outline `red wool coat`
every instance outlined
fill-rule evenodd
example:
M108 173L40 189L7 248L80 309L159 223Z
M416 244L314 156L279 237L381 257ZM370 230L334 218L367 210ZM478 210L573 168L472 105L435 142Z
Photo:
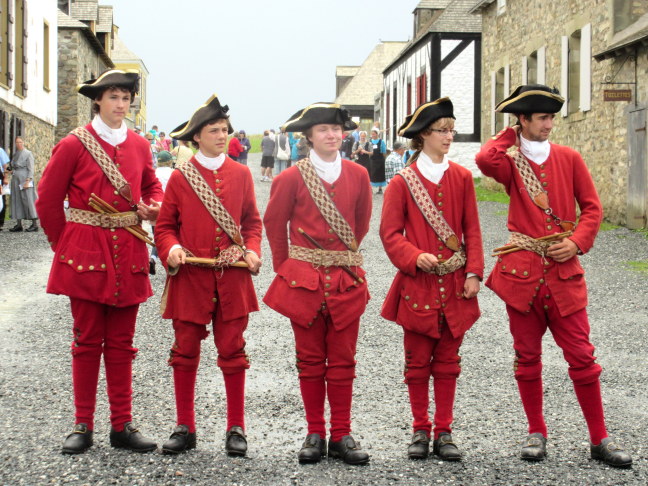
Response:
M342 329L358 319L364 311L369 297L367 283L354 283L354 279L339 267L316 268L310 263L288 258L289 244L310 248L316 247L297 231L301 228L327 250L346 251L346 247L321 215L305 185L297 167L293 166L274 178L270 198L264 217L264 224L272 252L274 270L277 274L264 298L265 303L278 312L306 328L317 314L323 302L327 304L334 326L338 329ZM368 231L372 205L372 193L367 169L343 158L341 175L332 185L322 181L326 190L331 196L336 206L352 229L359 245ZM366 274L361 267L351 267L360 278Z
M587 303L587 292L583 269L577 256L559 264L548 257L545 262L539 255L529 251L519 251L499 257L486 285L498 294L500 298L520 312L528 312L539 285L547 281L562 317L586 307ZM578 224L571 239L584 254L592 247L602 220L602 207L591 176L580 154L571 148L551 143L550 157L541 165L530 162L532 168L547 192L553 213L566 221L576 221L576 202L581 210ZM513 160L506 153L507 149L515 144L516 133L510 126L484 144L476 159L477 165L483 173L503 184L510 197L509 215L507 224L509 231L519 232L535 238L562 232L542 210L533 203L528 194ZM502 235L503 243L507 237Z
M467 260L465 267L452 273L440 276L424 272L417 268L416 263L418 256L423 253L430 253L440 258L449 259L454 253L440 239L426 220L412 197L404 179L398 175L390 182L385 193L380 228L380 236L388 256L399 271L396 275L383 304L381 315L386 319L394 321L408 330L436 338L440 337L438 326L439 313L443 311L453 337L458 337L464 334L480 316L477 298L467 299L462 297L467 272L474 273L481 279L483 275L484 261L481 233L473 181L471 172L452 161L449 167L437 185L422 176L415 162L412 166L434 202L460 241L465 244Z
M236 319L258 310L258 304L249 269L233 267L222 271L191 265L182 265L176 275L167 277L168 293L163 317L202 324L211 322L217 294L225 321ZM162 207L155 228L155 238L160 259L165 265L171 246L178 244L187 249L196 257L215 258L220 251L234 243L212 217L193 190L182 173L176 170L172 174L167 186ZM239 227L246 247L261 256L262 223L257 209L253 182L250 170L227 157L220 169L212 171L203 167L193 156L189 163L193 163L214 191Z
M115 195L115 190L97 163L75 135L68 135L55 146L39 185L39 197L36 204L41 223L55 253L47 287L47 293L67 295L71 297L121 307L142 303L153 294L148 277L148 255L146 244L122 228L108 229L76 223L66 222L63 204L67 194L71 208L95 211L88 206L90 194L94 193L121 211L131 210L127 201L119 195ZM145 139L128 129L126 141L114 147L99 138L89 123L85 128L89 130L115 163L131 187L133 201L142 200L149 205L152 200L161 201L163 196L161 185L155 175L149 145Z

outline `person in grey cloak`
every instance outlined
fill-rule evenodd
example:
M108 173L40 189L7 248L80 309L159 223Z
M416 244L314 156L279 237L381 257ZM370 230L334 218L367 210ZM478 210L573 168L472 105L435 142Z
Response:
M15 232L23 231L22 222L23 219L31 219L32 225L24 230L30 232L39 231L38 218L35 206L36 194L34 180L34 158L32 152L24 148L24 141L21 137L17 137L15 142L16 150L11 161L12 172L11 187L11 204L12 218L17 221L16 225L8 231Z

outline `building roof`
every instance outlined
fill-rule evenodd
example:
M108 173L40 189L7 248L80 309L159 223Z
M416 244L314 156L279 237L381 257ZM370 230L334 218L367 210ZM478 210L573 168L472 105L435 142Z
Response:
M140 63L144 71L148 74L149 72L141 58L136 54L128 48L121 38L115 33L113 45L113 49L111 53L111 57L114 63L117 64L128 62L136 62Z
M362 66L336 66L336 77L339 76L355 76L360 68Z
M70 2L70 16L78 20L84 21L97 21L98 15L98 0L77 0L74 2Z
M88 25L69 16L60 10L57 10L58 24L58 29L77 29L82 32L96 52L101 58L104 63L109 67L114 67L114 64L109 55L105 51L102 45L97 38Z
M108 33L112 32L113 22L113 7L108 5L100 5L98 9L98 15L96 27L96 32L104 32Z
M491 4L496 0L477 0L479 1L472 0L473 5L471 9L470 7L469 13L473 14L478 12L478 11L487 7Z
M426 36L431 33L481 33L482 29L482 21L481 16L469 14L470 8L474 6L475 0L452 0L442 13L426 28L421 30L418 36L410 41L399 55L395 58L393 62L386 66L384 72L389 69L411 50Z
M421 0L416 7L414 11L418 9L443 9L447 7L447 5L453 0Z
M407 43L393 41L395 42L382 42L375 47L360 67L350 66L338 66L335 73L339 75L340 71L356 69L355 74L345 74L353 76L334 102L350 106L374 106L374 95L382 90L383 86L383 79L382 72L386 65L394 59Z

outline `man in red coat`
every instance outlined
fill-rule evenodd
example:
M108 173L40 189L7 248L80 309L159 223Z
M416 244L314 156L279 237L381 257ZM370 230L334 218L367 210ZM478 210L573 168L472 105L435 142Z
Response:
M239 132L234 132L234 133L230 140L228 144L227 155L233 160L238 161L240 154L245 150L239 139Z
M211 322L218 358L218 365L223 373L227 402L226 452L230 455L245 456L247 449L244 418L244 396L246 371L249 367L243 334L247 326L249 313L259 309L251 277L261 267L260 250L262 223L257 209L252 178L249 170L225 155L227 137L232 131L227 110L214 95L192 115L191 119L174 130L171 135L178 140L191 141L199 150L189 161L178 167L169 180L156 228L156 241L161 260L167 264L169 272L163 306L163 318L173 319L175 338L169 362L173 369L177 415L177 425L169 440L163 444L163 453L176 454L196 447L196 431L194 402L196 377L200 358L200 342L209 335L207 327ZM213 263L200 266L191 263L188 257L208 259Z
M428 458L432 424L429 418L429 381L433 378L435 407L433 452L445 460L458 461L462 455L450 436L457 377L461 372L459 350L464 335L480 315L477 299L484 263L481 234L472 175L470 171L449 160L447 156L455 133L453 107L449 98L443 98L418 107L399 129L400 136L412 139L412 148L417 150L409 165L394 178L386 190L381 219L380 234L385 249L391 261L399 270L383 304L381 316L402 326L404 330L405 374L413 417L413 437L408 449L408 457L415 459Z
M547 431L543 413L543 395L541 351L542 338L548 327L569 365L569 375L589 430L591 457L617 467L630 467L632 460L619 444L607 436L599 380L601 368L595 361L594 348L589 339L590 326L586 310L587 292L583 270L577 255L587 253L592 247L602 219L602 207L589 171L579 153L571 148L550 143L548 139L553 126L555 113L561 109L564 100L556 90L543 85L525 85L519 87L496 107L496 111L515 114L520 124L506 128L486 143L477 156L477 164L483 173L503 184L510 197L508 228L511 233L509 243L502 249L487 284L506 304L516 357L514 367L518 388L529 426L529 435L520 455L524 460L539 461L545 459ZM579 223L573 228L577 215L575 201L581 210Z
M310 156L284 171L274 179L264 221L272 253L274 270L277 274L264 299L267 305L290 319L295 337L300 386L309 432L297 457L301 463L319 462L326 453L324 406L328 396L331 426L328 447L329 457L340 458L350 465L368 463L369 456L351 436L351 407L359 321L369 297L358 247L368 230L371 213L371 191L367 171L353 162L341 159L339 153L343 131L355 128L346 110L336 104L316 103L296 113L283 127L287 132L303 132L311 147Z
M93 444L94 416L100 361L103 353L112 428L110 434L111 445L143 452L154 450L157 444L143 436L132 423L131 404L132 362L138 349L132 346L138 306L152 295L148 274L148 255L145 243L128 232L126 227L139 224L138 216L154 220L158 210L156 201L161 201L163 193L152 166L149 147L146 141L125 126L124 119L137 90L138 74L117 70L110 70L78 87L79 93L92 99L95 116L92 122L62 139L54 148L39 185L38 213L55 255L46 292L70 296L73 320L72 369L76 423L73 431L64 442L63 453L74 454L83 452ZM118 218L102 216L88 204L93 192L121 213ZM96 158L86 147L86 143L96 145ZM70 208L66 215L63 207L67 195Z

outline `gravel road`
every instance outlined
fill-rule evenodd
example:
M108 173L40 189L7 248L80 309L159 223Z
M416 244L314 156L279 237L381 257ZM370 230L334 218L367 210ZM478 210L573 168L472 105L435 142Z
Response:
M354 435L372 455L369 466L351 467L334 460L301 467L295 457L305 433L289 321L261 304L261 311L252 315L246 336L253 365L248 375L247 406L248 458L228 458L224 452L225 407L223 384L212 343L205 341L197 391L198 449L175 458L156 453L142 455L111 449L108 439L109 423L103 376L98 397L94 447L81 456L71 457L59 454L62 441L73 425L69 348L71 320L67 298L44 293L52 254L42 233L0 233L2 253L0 316L0 425L5 446L0 449L0 484L313 484L648 484L647 449L641 438L648 428L648 326L647 275L632 270L622 262L648 259L647 236L621 228L600 233L594 249L582 259L589 283L592 336L603 369L602 384L609 431L633 453L634 468L618 471L589 459L587 432L561 354L549 336L546 340L544 364L546 415L549 428L548 459L534 465L518 459L519 445L526 435L526 424L513 377L511 340L503 303L487 288L479 295L483 316L467 335L462 348L462 374L459 381L453 435L465 454L461 463L444 463L436 459L414 462L407 459L406 448L411 434L409 405L402 377L402 333L399 327L380 318L379 309L395 271L382 250L377 231L383 196L375 196L371 231L364 243L366 268L372 299L361 322L354 404ZM136 341L139 352L134 368L134 410L137 424L149 436L163 442L172 431L175 416L171 369L165 364L173 335L170 322L159 318L159 300L165 277L159 273L151 277L156 295L140 308ZM482 202L479 206L486 250L496 247L505 240L505 204ZM273 276L267 243L263 250L266 263L255 282L260 301ZM260 211L265 210L270 183L256 182ZM258 162L253 156L249 163L258 182ZM488 271L494 260L487 258Z

